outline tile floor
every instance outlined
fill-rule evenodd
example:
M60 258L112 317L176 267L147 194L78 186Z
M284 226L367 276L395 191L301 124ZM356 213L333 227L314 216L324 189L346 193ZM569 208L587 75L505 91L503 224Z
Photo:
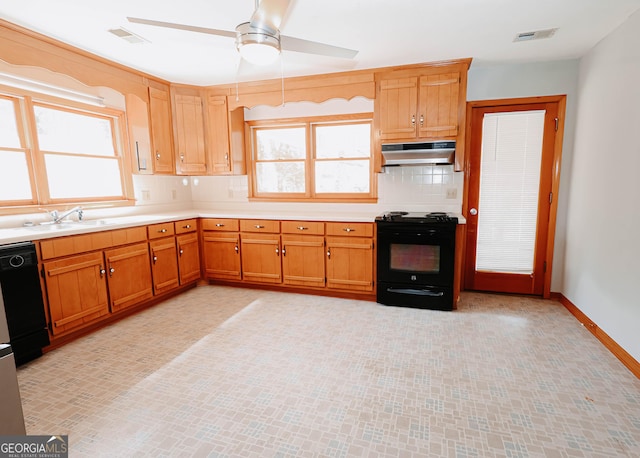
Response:
M444 312L388 307L369 302L204 285L51 352L18 370L28 434L69 434L70 456L336 457L635 457L640 456L640 382L558 303L531 298L465 293L458 312Z

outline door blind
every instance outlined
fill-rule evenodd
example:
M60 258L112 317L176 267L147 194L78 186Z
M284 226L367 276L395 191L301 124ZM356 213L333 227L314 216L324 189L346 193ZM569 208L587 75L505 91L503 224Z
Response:
M482 271L508 273L529 274L533 273L539 189L545 110L534 111L496 113L486 114L483 122L476 260L476 271Z

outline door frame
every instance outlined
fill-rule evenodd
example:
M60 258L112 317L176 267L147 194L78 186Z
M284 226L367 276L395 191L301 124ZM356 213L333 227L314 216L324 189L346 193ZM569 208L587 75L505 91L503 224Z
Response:
M470 171L472 127L472 111L477 108L481 108L540 103L558 103L556 135L554 145L551 184L552 200L550 208L547 232L547 244L545 256L546 269L544 271L543 298L550 299L550 292L554 250L560 178L563 136L564 132L566 106L566 95L546 96L468 101L466 108L466 129L464 167L464 188L462 206L462 213L465 218L469 218L469 207L468 202ZM466 229L462 250L466 254ZM461 265L461 272L464 277L465 266ZM461 256L463 265L466 261L466 256ZM465 279L461 278L461 285L464 285Z

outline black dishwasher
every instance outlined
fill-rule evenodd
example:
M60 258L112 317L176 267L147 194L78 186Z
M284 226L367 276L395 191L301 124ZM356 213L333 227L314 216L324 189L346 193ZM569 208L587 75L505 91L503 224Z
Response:
M12 347L17 365L23 364L42 355L42 348L50 344L47 328L43 300L40 283L35 245L30 241L6 245L0 245L0 292L6 315L11 347Z

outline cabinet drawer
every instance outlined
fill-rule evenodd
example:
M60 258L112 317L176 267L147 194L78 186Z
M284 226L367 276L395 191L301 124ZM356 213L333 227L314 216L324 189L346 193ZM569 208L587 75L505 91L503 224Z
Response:
M168 222L166 223L162 223L148 226L148 239L154 239L174 235L174 222Z
M280 233L280 222L272 220L255 220L240 220L240 228L242 232L250 232L273 233Z
M296 221L281 221L281 232L284 234L293 234L316 235L324 235L324 222Z
M193 232L197 231L197 219L189 219L187 220L178 221L174 223L175 230L175 234L181 234Z
M326 225L326 236L341 236L364 237L373 237L373 223L344 223L328 222Z
M203 231L239 231L239 220L237 219L211 218L201 220L202 226Z

